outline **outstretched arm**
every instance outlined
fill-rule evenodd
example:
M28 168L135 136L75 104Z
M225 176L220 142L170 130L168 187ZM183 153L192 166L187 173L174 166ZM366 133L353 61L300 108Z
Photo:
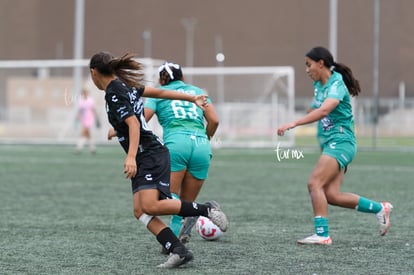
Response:
M156 88L146 86L144 90L143 95L144 97L161 98L170 99L183 100L195 103L196 105L204 110L204 107L208 105L207 100L208 96L206 95L191 95L175 91L169 90L164 90Z
M307 124L312 123L321 119L326 116L339 104L339 100L337 99L329 98L324 101L324 102L319 108L315 109L314 109L309 112L303 117L293 122L285 124L281 126L277 129L277 132L279 136L283 136L285 132L286 131L294 128L298 126Z

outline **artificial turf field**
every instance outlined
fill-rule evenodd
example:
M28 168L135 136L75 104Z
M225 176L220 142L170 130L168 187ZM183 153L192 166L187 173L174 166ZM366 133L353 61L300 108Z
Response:
M330 206L330 228L333 246L297 246L296 240L313 233L312 212L306 184L319 153L305 150L301 157L278 160L276 153L273 149L253 150L215 149L209 176L197 201L217 200L228 215L230 227L221 240L213 242L203 241L194 231L189 246L196 257L190 265L170 271L161 270L155 267L166 260L166 256L159 254L160 247L153 236L133 217L130 183L123 178L122 167L125 155L119 146L100 146L96 155L87 154L73 155L73 146L55 145L0 145L0 274L230 274L414 274L414 199L414 151L360 151L345 177L342 190L353 192L377 200L386 200L393 203L392 226L388 235L380 238L375 215Z

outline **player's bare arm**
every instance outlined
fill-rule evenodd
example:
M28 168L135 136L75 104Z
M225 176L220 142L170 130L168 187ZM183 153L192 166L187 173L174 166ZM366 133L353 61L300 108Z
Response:
M210 104L204 108L204 116L207 122L206 127L206 133L209 139L214 136L219 124L219 119L214 107L212 104Z
M285 132L286 131L294 128L298 126L307 124L312 123L321 119L326 116L339 104L339 100L337 99L329 98L324 101L320 108L314 109L303 117L293 122L285 124L281 126L277 129L277 132L279 136L283 136Z
M128 125L129 129L129 144L128 153L124 163L124 171L126 178L134 178L137 172L136 155L138 151L139 142L140 138L140 123L136 117L137 116L133 115L125 119L125 123Z
M158 88L149 87L145 87L145 89L143 95L144 97L161 98L170 99L183 100L195 103L196 105L204 110L204 107L208 105L207 100L208 96L206 95L192 95L179 92L175 91L158 89Z

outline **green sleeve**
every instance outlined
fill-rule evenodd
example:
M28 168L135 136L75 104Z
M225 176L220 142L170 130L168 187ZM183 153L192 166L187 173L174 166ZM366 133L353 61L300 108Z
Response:
M157 99L153 98L147 98L144 104L144 108L148 108L153 110L155 113L157 110Z
M335 81L329 89L327 96L327 98L330 98L337 99L340 101L342 101L348 91L345 85L342 83L338 81Z

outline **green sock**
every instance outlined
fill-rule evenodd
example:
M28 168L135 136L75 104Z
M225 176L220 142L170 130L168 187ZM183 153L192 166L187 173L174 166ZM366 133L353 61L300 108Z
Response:
M328 218L319 216L314 217L314 221L315 231L318 236L327 237L329 236L329 229L328 222Z
M178 237L179 234L181 229L182 223L183 218L180 216L176 215L172 215L169 226L173 233ZM179 200L179 196L177 194L173 193L172 194L173 199L175 199Z
M361 196L359 200L358 205L356 208L357 211L369 213L378 213L380 210L381 212L382 207L381 203L374 201L368 199Z

